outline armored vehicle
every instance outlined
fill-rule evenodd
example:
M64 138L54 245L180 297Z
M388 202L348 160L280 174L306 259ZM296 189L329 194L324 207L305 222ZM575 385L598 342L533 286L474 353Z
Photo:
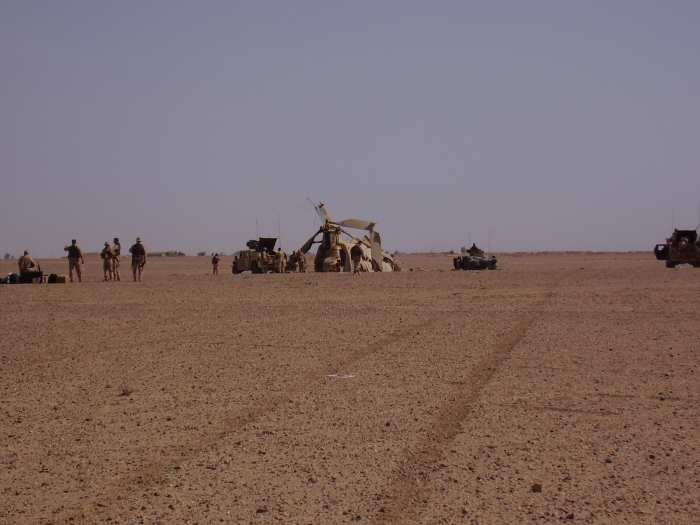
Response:
M497 257L490 255L475 256L467 255L458 256L453 259L453 263L456 270L482 270L486 269L491 270L496 270L498 267Z
M248 250L241 250L238 255L234 260L232 267L232 273L237 274L249 270L254 274L273 272L277 272L276 252L274 250L277 238L262 238L250 240L246 243ZM286 255L282 252L282 256L286 259Z
M454 268L457 270L484 270L482 269L495 270L498 268L498 263L496 257L491 255L486 255L483 250L479 249L474 243L463 255L455 257L453 260Z
M700 268L700 241L697 230L683 230L675 229L671 237L667 238L665 244L657 244L654 249L654 254L658 260L665 260L667 268L673 268L679 264L689 264L696 268Z

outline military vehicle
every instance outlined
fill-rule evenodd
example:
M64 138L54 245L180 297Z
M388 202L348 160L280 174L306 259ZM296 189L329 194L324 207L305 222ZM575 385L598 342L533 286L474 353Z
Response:
M364 272L388 272L401 270L400 263L391 255L382 251L380 234L374 230L375 222L352 219L336 222L331 220L322 202L317 205L312 202L322 224L318 231L299 249L302 254L306 254L311 248L313 244L319 244L314 263L314 272L353 272L350 250L358 243L362 251L362 259L360 263L360 269ZM359 238L343 228L366 230L369 234ZM342 239L341 234L346 235L350 240ZM321 234L321 240L317 242L316 237Z
M249 270L253 274L273 272L277 273L276 256L274 249L277 238L262 238L250 240L245 244L249 249L240 251L237 257L234 258L234 262L232 266L232 273L237 274Z
M498 262L495 256L485 254L484 252L474 244L466 253L453 259L453 263L455 270L482 270L486 269L491 270L496 270L498 267Z
M671 237L667 238L665 244L657 244L654 249L654 254L658 260L664 260L667 268L673 268L679 264L689 264L696 268L700 268L700 241L697 230L683 230L675 229Z

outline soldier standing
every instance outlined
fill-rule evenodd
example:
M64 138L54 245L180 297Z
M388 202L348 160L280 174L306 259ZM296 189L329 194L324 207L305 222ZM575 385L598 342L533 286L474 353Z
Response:
M143 269L146 263L147 255L145 247L141 242L141 238L137 238L135 244L128 250L132 255L132 271L134 279L134 282L141 282L141 280Z
M358 240L356 245L352 247L350 253L353 263L353 274L359 274L361 270L361 262L362 256L361 241Z
M213 275L218 275L218 265L220 261L220 256L219 258L218 253L215 253L213 257L211 262L212 264L212 269Z
M306 256L299 250L298 252L297 250L298 259L298 263L299 273L305 273L306 269Z
M70 282L73 282L73 270L75 269L79 282L82 282L82 269L81 264L84 264L84 258L82 250L77 245L77 241L72 238L72 245L64 247L64 251L68 251L69 273Z
M277 273L284 273L285 263L285 256L284 252L282 252L281 248L277 248L279 249L275 255L275 259L276 269Z
M113 261L114 253L108 241L104 242L104 247L100 255L103 260L104 281L109 281L113 279Z
M288 266L290 269L291 273L296 273L298 269L299 259L299 255L297 251L293 251L289 258Z
M113 255L112 262L112 266L113 276L116 281L120 281L120 275L119 271L121 247L120 242L118 237L113 239L114 244L112 247Z

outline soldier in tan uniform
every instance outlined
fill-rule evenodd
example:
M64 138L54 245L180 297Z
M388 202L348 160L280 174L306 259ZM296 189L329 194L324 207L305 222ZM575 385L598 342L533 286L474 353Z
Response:
M120 281L120 272L119 274L121 246L120 243L119 238L114 238L113 242L112 251L113 251L112 266L113 276L116 281Z
M278 250L275 255L275 261L276 269L277 273L284 273L285 263L285 256L284 252L282 252L281 248L278 248Z
M22 255L18 261L19 275L19 283L37 283L42 282L43 275L39 266L29 255L29 251L25 250L23 256Z
M297 250L298 264L298 269L299 273L305 273L306 271L306 256L299 250L298 252Z
M361 241L358 240L356 245L351 248L350 253L352 259L353 265L353 274L359 274L361 271L361 264L362 256Z
M114 254L109 242L106 241L104 244L105 245L100 255L103 260L104 281L109 281L113 279L113 261Z
M20 257L18 261L18 267L20 274L24 272L31 271L35 271L37 265L33 259L29 255L29 251L25 249L23 256Z
M73 282L73 269L76 273L80 283L82 280L82 269L81 264L84 264L84 258L82 250L77 245L77 241L73 238L71 246L64 246L64 251L68 251L69 273L70 282Z
M147 254L145 247L141 242L141 238L137 238L135 244L130 247L129 251L132 255L132 270L134 281L140 282L145 264L146 264Z

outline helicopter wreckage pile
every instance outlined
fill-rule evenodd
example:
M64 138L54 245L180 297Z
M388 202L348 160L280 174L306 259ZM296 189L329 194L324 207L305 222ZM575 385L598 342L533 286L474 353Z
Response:
M374 229L374 222L351 219L337 222L332 221L323 203L313 204L322 223L318 231L300 248L300 252L304 255L312 248L313 244L319 244L314 261L314 271L319 272L348 272L353 271L350 250L356 245L362 250L361 271L370 272L388 272L401 270L400 263L391 255L382 251L380 234ZM365 230L369 233L360 238L347 231L347 229ZM343 239L340 234L345 234L350 240ZM319 234L321 238L317 240Z

